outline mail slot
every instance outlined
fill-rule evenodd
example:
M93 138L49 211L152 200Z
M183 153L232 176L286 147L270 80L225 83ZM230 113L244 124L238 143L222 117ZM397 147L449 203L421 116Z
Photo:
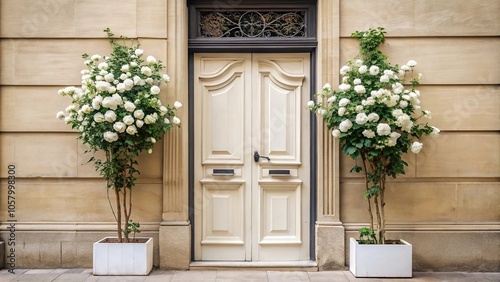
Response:
M269 170L269 175L274 176L289 176L290 174L290 170L271 170L273 169Z
M213 171L212 175L215 176L234 176L235 172L234 169L213 169Z

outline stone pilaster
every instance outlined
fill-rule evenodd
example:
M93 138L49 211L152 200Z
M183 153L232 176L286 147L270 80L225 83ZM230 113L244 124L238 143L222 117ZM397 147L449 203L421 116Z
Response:
M318 119L318 191L316 233L316 259L321 270L332 269L344 269L345 262L344 227L340 221L339 206L339 150L338 145L324 125L323 121ZM318 5L318 59L318 79L317 84L320 88L328 81L333 87L337 87L340 54L339 43L340 34L339 13L340 5L339 0L319 0Z
M188 109L188 72L187 23L187 7L186 0L167 1L167 60L166 64L171 80L167 87L168 102L172 104L175 100L181 101L184 107L177 112L182 123L181 128L174 129L166 135L164 146L163 202L162 222L159 230L160 256L160 267L166 269L188 269L190 262L191 231L188 214L189 207L188 198Z

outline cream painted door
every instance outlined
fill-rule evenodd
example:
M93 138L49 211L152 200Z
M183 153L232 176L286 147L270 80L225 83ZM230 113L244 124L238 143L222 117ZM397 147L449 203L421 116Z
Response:
M194 59L195 148L194 152L195 182L194 200L195 204L195 260L248 261L290 261L309 260L309 202L310 198L309 179L309 116L304 106L309 99L309 54L195 54Z

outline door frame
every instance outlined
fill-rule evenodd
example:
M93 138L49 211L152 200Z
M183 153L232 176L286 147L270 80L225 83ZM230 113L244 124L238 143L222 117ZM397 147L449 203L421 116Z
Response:
M191 260L194 261L194 234L195 230L194 217L194 189L195 185L194 160L194 148L195 144L194 135L194 124L195 120L194 103L194 54L199 52L189 52L188 62L189 82L188 90L189 94L188 98L189 102L188 106L189 140L188 148L189 168L189 183L188 181L189 189L188 197L189 205L189 219L191 223ZM310 213L309 225L310 239L309 243L310 257L310 261L315 261L315 224L317 216L317 134L316 117L310 112L310 129L309 133L310 137L310 146L309 150L310 158L309 169L310 179L310 201L309 205ZM309 91L310 95L309 99L313 100L316 87L316 54L315 50L306 49L301 52L310 54L310 87ZM258 48L255 53L276 53L276 49L272 49L266 48L262 49ZM233 53L248 53L241 50L231 50L233 51L223 50ZM227 53L225 52L202 52L205 53ZM281 53L293 53L287 49L288 52Z
M194 261L195 253L195 243L194 204L195 176L194 169L195 165L194 158L194 125L195 121L194 102L194 53L310 53L310 80L309 99L313 100L316 92L317 70L317 61L316 14L316 0L291 0L294 7L299 7L309 10L308 25L309 36L304 38L248 39L234 38L198 39L190 34L188 42L188 132L189 139L188 150L188 187L189 219L191 223L191 261ZM311 261L315 261L315 244L316 238L315 225L317 217L317 124L315 115L311 112L309 116L310 128L310 146L309 150L310 158L310 178L309 229L310 235L309 248ZM278 0L274 5L268 3L274 0L266 0L247 9L263 7L269 9L281 7ZM203 7L203 0L192 0L193 3L188 3L189 17L194 17L196 13L196 2L201 2ZM198 21L189 21L189 23L196 25ZM191 25L190 32L194 29Z

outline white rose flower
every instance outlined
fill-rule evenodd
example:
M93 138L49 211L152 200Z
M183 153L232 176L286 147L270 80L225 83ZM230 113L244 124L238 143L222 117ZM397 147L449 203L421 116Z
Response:
M341 133L340 130L336 129L335 128L332 132L332 136L335 138L339 138L341 137Z
M417 65L417 62L414 60L409 60L406 65L410 67L413 67Z
M99 95L95 97L92 101L92 106L95 110L99 110L101 106L102 100L103 102L103 97Z
M364 109L365 108L361 105L357 105L355 108L355 110L357 113L361 113Z
M371 130L367 129L368 130L365 130L362 132L363 136L364 136L370 139L375 137L375 133Z
M361 74L363 74L367 72L368 71L368 67L365 65L361 65L363 66L359 67L358 72Z
M120 122L116 122L115 124L114 122L113 129L116 131L120 133L123 133L125 130L127 126L124 123Z
M327 103L331 103L335 102L337 97L334 95L332 96L327 99Z
M123 81L124 80L128 78L127 74L126 73L122 73L119 78Z
M151 136L150 141L151 143L155 144L156 143L156 139L152 137Z
M410 116L404 114L400 116L399 116L396 121L396 125L398 125L402 130L407 132L411 132L411 128L413 127L413 123L411 120Z
M150 154L152 154L153 150L151 149L152 148L148 149L147 153Z
M338 114L339 116L343 116L345 114L346 110L346 108L344 107L340 107L338 110Z
M102 106L106 108L109 108L113 110L116 110L117 106L115 99L112 97L105 97L102 102Z
M338 105L341 107L343 107L347 105L350 101L350 100L346 98L342 98L339 102Z
M353 126L352 122L348 119L344 120L339 124L339 130L342 132L346 132Z
M339 90L344 92L350 89L351 85L346 83L343 83L339 85Z
M131 63L130 61L130 66L135 67L139 66L138 65L137 62L133 61Z
M132 116L128 115L124 117L123 118L123 122L127 125L132 125L134 122L134 118Z
M356 85L354 88L355 91L359 94L364 94L366 91L365 87L362 85Z
M126 87L124 83L119 83L116 88L119 93L123 93L126 89Z
M134 52L137 57L141 57L139 56L143 55L143 50L141 49L136 49Z
M126 73L127 72L129 71L130 67L128 64L124 64L126 65L122 65L121 70L120 68L121 71Z
M107 70L108 68L108 64L106 62L102 62L98 65L98 69L103 70Z
M308 101L307 104L306 108L308 109L312 109L313 108L315 104L314 101Z
M105 81L109 82L110 84L113 80L114 82L114 75L111 73L109 73L104 76Z
M437 137L439 135L440 131L440 129L436 127L432 126L431 126L433 130L430 134L432 137Z
M366 123L368 120L368 118L366 114L364 113L359 113L356 115L356 119L355 121L356 123L361 125Z
M164 121L165 124L170 124L170 120L167 118L165 118Z
M377 125L377 134L380 136L386 136L390 134L391 133L391 129L389 125L385 123L381 123Z
M137 119L135 123L137 127L138 128L142 128L143 124L144 126L144 121L143 121L139 119L138 120Z
M373 97L369 97L365 100L362 100L362 104L363 106L367 106L374 105L376 101L375 100Z
M408 102L406 101L400 101L399 104L399 106L403 109L407 107L408 106Z
M373 75L377 75L379 72L379 67L374 65L370 67L369 70L370 74Z
M340 74L345 75L349 70L350 72L350 67L346 65L345 65L343 66L342 66L340 70Z
M386 83L384 82L389 82L389 76L385 75L382 75L380 78L380 82Z
M172 120L172 123L176 125L180 125L181 122L179 118L175 116L174 116Z
M418 154L421 150L423 146L423 144L419 142L415 141L411 146L411 150L414 154Z
M404 86L400 83L399 82L392 85L393 92L396 94L399 94L403 92L404 90Z
M116 105L121 106L123 105L123 101L120 95L118 94L113 94L112 97L114 100L116 104Z
M165 106L160 106L160 116L165 116L163 115L167 114L168 110Z
M64 112L63 111L59 111L56 115L57 118L61 120L65 118L66 116Z
M93 116L95 117L93 118L95 122L100 123L104 121L104 115L101 113L97 113Z
M129 112L134 112L135 108L136 108L135 104L129 101L128 101L124 104L124 108Z
M322 90L323 88L323 91L329 91L327 92L331 91L331 85L328 83L327 83L323 86Z
M390 138L397 139L402 135L397 132L391 132L389 136Z
M328 112L324 109L319 109L318 111L318 115L321 115L319 116L324 117L327 113Z
M392 115L397 118L400 116L402 116L404 114L402 110L400 109L396 109L392 111Z
M379 115L375 113L371 113L366 117L368 117L368 121L373 122L377 122L379 119Z
M410 69L411 68L407 65L403 65L399 68L405 72L409 71Z
M116 119L116 113L112 110L108 110L105 114L104 116L106 121L109 122L114 122Z
M135 110L134 113L134 117L138 119L143 119L144 117L144 113L143 111L139 109L140 110Z
M113 94L116 92L116 88L114 86L110 86L108 89L108 93Z
M104 133L103 136L106 141L112 143L110 142L114 142L118 140L118 134L117 134L113 132L108 131Z
M141 68L141 73L147 76L151 76L152 72L152 70L148 67L145 66Z
M108 87L110 87L110 86L109 82L105 81L97 81L95 85L97 90L100 91L108 91Z
M162 79L163 77L164 82L168 83L170 81L170 77L166 74L163 74Z
M357 78L358 79L354 79L353 84L357 85L361 84L361 79Z
M360 67L363 63L364 62L360 59L357 59L354 64L355 66Z
M91 111L91 107L88 105L86 104L82 106L81 111L86 114L89 114Z
M133 77L133 81L135 85L138 85L142 79L138 76L137 75Z
M156 119L151 115L146 115L144 119L144 122L147 124L151 124L156 122Z
M125 79L123 83L124 83L126 91L127 90L131 90L134 85L134 84L133 80L132 80L128 78L126 79Z
M153 84L154 80L150 77L149 77L144 81L149 84Z
M104 79L105 78L101 75L96 75L95 78L96 81L100 81Z
M101 56L96 54L97 55L92 55L91 58L92 61L97 61L101 59L102 57Z
M126 128L126 132L130 135L133 135L137 133L137 129L134 125L130 125Z
M178 101L175 101L173 107L176 109L178 109L182 107L182 103Z
M157 62L156 58L153 56L148 56L147 58L147 62L150 64L156 64Z
M150 90L152 94L156 95L160 93L160 88L158 86L154 85L155 86L152 86Z

